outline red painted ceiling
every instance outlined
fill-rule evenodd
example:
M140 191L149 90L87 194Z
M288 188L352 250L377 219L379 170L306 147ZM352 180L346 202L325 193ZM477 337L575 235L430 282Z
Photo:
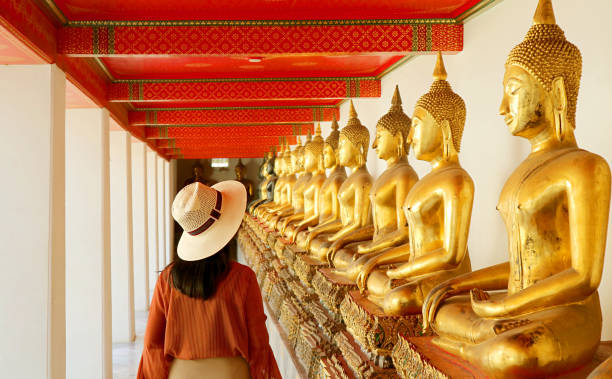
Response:
M321 19L331 20L417 18L454 18L476 4L479 0L314 0L184 0L177 1L155 0L55 0L56 4L68 19L73 20L298 20Z
M314 100L307 99L305 100L294 100L248 101L230 102L226 101L210 102L133 102L131 103L134 108L142 109L149 108L196 108L219 107L284 107L307 106L332 106L337 105L344 99L312 99Z
M115 79L191 79L214 78L254 78L321 77L359 77L376 76L404 56L400 55L367 55L291 56L271 56L261 57L262 61L258 63L249 62L249 57L114 57L101 59Z
M57 58L52 52L49 62L58 60L74 74L68 78L76 83L67 85L67 107L88 107L103 103L127 127L133 111L137 109L228 107L312 107L313 118L321 119L324 110L329 113L329 109L315 109L321 107L339 106L346 96L378 96L381 84L376 80L348 80L352 78L375 78L400 61L405 55L391 52L390 48L383 48L375 53L339 54L329 50L314 54L266 55L257 57L221 55L204 56L181 54L171 56L121 55L81 58L74 55L63 55L63 50L57 49ZM248 24L259 28L258 20L266 22L300 20L342 20L360 26L360 20L375 20L456 18L484 0L215 0L18 0L24 4L33 4L44 9L39 15L26 7L14 7L17 22L23 23L17 30L33 29L33 41L27 45L0 26L0 64L21 64L46 63L27 47L43 41L48 51L59 44L59 29L68 30L72 21L201 21L198 27L206 27L205 21L256 21ZM267 100L259 96L243 97L249 101L226 101L234 97L220 96L223 101L176 101L182 97L172 94L165 96L160 89L157 97L144 97L143 81L208 80L253 81L264 78L288 80L306 78L336 78L338 91L327 97L323 97L324 91L301 91L297 97L292 93ZM415 27L416 49L422 53L432 49L431 28L427 31L423 23L417 22ZM183 143L185 156L195 157L198 153L193 144ZM128 128L144 138L148 135L143 124ZM123 98L102 95L112 88L124 91ZM131 80L129 84L110 84L118 80ZM253 151L266 150L267 146L253 146ZM146 117L157 112L145 112L145 123L152 125ZM86 97L79 88L86 88L91 97ZM160 131L156 138L167 138L170 133L166 132L165 137ZM261 62L249 62L249 58L261 58ZM41 17L55 17L52 24L48 21ZM177 139L174 146L180 149L181 141ZM157 142L151 138L149 145L155 147ZM421 45L430 43L426 50ZM94 71L87 65L97 66ZM234 127L228 122L227 130ZM258 120L249 120L255 125Z

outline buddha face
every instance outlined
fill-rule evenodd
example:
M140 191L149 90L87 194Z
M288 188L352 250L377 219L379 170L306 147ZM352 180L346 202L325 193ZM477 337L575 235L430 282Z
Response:
M330 145L326 143L324 146L323 155L324 153L324 162L325 168L330 168L336 165L336 157L335 153L333 149Z
M196 165L193 169L193 173L196 178L200 178L203 177L203 167L197 166Z
M396 136L394 136L386 129L381 127L377 127L376 132L375 138L373 143L372 148L376 150L378 157L383 160L387 160L397 158L399 154L399 145L403 143L401 133L398 132Z
M547 125L547 119L551 119L552 107L549 94L541 84L530 74L522 68L518 66L511 65L506 67L503 84L504 91L502 102L500 106L500 114L504 116L504 120L513 135L528 138L539 134Z
M279 175L279 176L284 174L283 165L283 159L279 157L274 161L274 170L277 175Z
M412 141L411 143L417 159L427 161L431 161L442 154L443 136L442 131L438 124L431 114L421 107L416 107L412 120Z
M305 151L304 156L304 170L307 172L312 172L316 170L317 166L317 160L313 153L309 151Z
M339 161L340 165L350 167L356 166L358 158L361 153L359 149L346 137L342 134L339 139L339 143L338 147L339 151Z

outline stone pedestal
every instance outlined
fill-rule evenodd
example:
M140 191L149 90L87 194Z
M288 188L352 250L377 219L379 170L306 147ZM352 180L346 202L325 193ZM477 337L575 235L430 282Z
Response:
M445 379L450 378L461 378L480 379L491 378L479 368L464 360L441 349L432 342L434 337L410 337L400 334L397 342L392 352L393 361L398 374L403 378ZM559 379L571 379L586 378L602 362L612 355L612 342L602 342L591 363L578 370L555 377Z
M340 307L340 312L347 328L360 343L364 347L375 354L389 360L391 352L397 340L398 333L408 336L423 336L422 317L420 313L411 315L397 316L386 315L382 308L372 302L358 291L350 291L343 301Z
M298 276L303 283L308 284L312 282L315 275L320 268L327 268L328 264L320 261L306 254L295 255L293 266L295 274Z
M347 293L351 290L356 290L357 288L355 283L342 276L337 274L331 268L320 268L314 276L312 280L312 285L319 296L327 308L332 312L340 316L340 305Z
M382 379L399 378L399 377L394 368L390 367L382 362L375 362L362 349L349 332L345 330L335 334L334 340L347 364L356 376L360 378L370 379L373 378ZM420 378L418 375L416 378Z

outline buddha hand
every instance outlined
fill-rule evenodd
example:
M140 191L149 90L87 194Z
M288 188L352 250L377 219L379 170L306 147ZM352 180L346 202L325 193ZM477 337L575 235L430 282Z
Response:
M367 285L367 280L370 275L374 269L378 266L378 261L375 256L362 266L361 270L357 276L356 283L359 289L360 293L362 293L362 295L365 290Z
M435 315L440 304L446 299L458 293L453 285L452 280L448 280L435 287L430 291L422 305L423 327L423 332L427 331L433 321L434 321Z

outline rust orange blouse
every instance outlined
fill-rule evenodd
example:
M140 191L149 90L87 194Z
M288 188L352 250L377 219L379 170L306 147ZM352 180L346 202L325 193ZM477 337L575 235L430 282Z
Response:
M269 344L262 299L255 273L248 267L232 261L228 274L220 283L214 296L206 300L188 297L172 286L169 281L170 267L161 272L158 279L151 304L144 340L144 348L138 371L137 379L146 379L167 378L171 361L175 358L187 360L223 357L231 357L242 356L249 365L252 379L282 378Z

